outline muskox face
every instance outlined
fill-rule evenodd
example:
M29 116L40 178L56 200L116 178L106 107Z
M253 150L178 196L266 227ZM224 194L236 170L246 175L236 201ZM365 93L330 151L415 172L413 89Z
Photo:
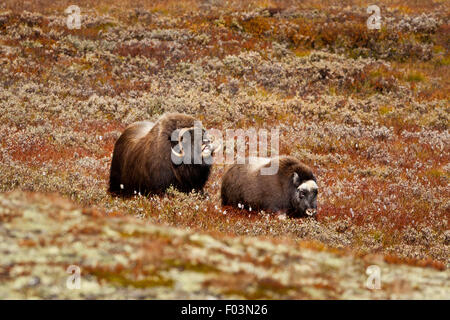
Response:
M292 196L293 197L292 202L296 212L302 215L314 216L317 212L317 201L318 187L315 181L311 180L302 181L296 171L293 175L293 182L295 189Z
M175 130L172 136L172 142L174 142L172 149L172 155L171 157L174 164L190 164L211 165L213 161L212 158L214 152L217 148L213 142L212 136L208 135L204 129L200 127L192 127Z

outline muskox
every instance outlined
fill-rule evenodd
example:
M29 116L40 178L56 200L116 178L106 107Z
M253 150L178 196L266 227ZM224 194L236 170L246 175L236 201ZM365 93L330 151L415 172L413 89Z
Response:
M315 177L310 168L295 158L290 156L282 156L271 158L249 158L246 164L234 164L227 168L222 179L221 193L222 205L229 205L234 207L261 210L266 210L274 212L285 213L291 216L312 216L316 215L318 189ZM278 170L270 175L262 174L261 168L277 167L278 165Z
M146 195L150 193L163 193L170 185L183 192L189 192L193 190L202 190L209 176L212 163L212 158L214 150L212 142L208 138L204 129L192 116L175 113L168 113L160 117L156 123L145 121L134 123L127 127L117 141L114 148L111 165L109 187L109 192L118 195L128 195L137 194Z

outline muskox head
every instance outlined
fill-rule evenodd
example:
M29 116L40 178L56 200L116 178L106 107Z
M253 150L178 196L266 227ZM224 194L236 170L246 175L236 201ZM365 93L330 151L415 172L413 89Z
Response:
M173 163L177 165L184 164L191 165L189 164L202 165L212 165L214 152L220 147L214 142L213 136L209 135L202 126L195 125L194 127L178 129L173 132L171 137L172 145L172 151L171 158Z
M294 189L291 196L292 197L291 202L297 214L313 216L317 213L317 201L318 187L315 180L311 179L306 180L302 180L297 172L294 172L292 179Z

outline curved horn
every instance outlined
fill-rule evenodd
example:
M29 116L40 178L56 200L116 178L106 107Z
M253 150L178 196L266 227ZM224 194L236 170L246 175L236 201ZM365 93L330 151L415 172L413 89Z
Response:
M186 132L192 129L193 128L184 128L180 129L178 138L178 142L181 142L181 139L185 133Z
M183 138L184 133L190 130L190 128L181 128L178 135L178 145L180 149L180 152L175 151L174 148L171 148L172 154L179 158L183 158L184 156L184 152L183 147L181 142L182 136Z
M173 155L174 155L179 158L183 158L184 156L184 151L181 149L180 151L182 152L180 153L176 151L172 148L171 150Z

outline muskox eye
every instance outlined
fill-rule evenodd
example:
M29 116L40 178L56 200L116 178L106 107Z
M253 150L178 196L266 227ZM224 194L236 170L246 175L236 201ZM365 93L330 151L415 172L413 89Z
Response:
M304 190L300 190L299 194L300 198L302 198L306 197L306 191Z

